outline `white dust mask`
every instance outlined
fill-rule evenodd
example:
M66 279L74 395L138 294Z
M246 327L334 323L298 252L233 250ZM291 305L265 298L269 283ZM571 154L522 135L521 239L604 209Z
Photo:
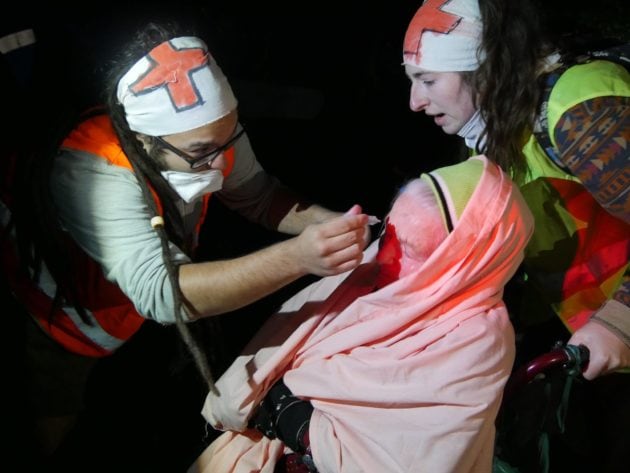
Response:
M171 187L186 203L190 203L199 197L206 194L218 191L222 188L224 176L221 170L211 169L207 171L192 173L188 172L172 171L161 171L161 175L165 178Z
M477 110L469 120L459 131L457 135L464 138L467 147L474 150L479 153L483 151L486 141L486 137L485 133L486 125L485 120L483 119L479 110ZM482 136L480 141L477 143L480 136Z

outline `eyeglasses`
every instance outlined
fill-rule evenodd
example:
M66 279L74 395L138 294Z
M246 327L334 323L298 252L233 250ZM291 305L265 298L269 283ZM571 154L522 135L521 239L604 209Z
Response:
M241 127L241 130L231 137L225 144L214 149L206 155L199 157L193 157L169 143L159 136L154 137L158 142L184 160L189 164L191 169L197 169L203 166L210 164L221 154L233 146L238 139L244 134L245 129Z

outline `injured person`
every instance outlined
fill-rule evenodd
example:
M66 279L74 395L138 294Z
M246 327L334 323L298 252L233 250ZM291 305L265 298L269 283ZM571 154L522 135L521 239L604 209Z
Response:
M223 432L206 448L189 469L189 473L316 471L320 473L491 472L497 414L514 359L514 333L502 298L503 289L522 261L523 251L533 229L533 219L516 186L498 167L480 155L460 163L438 169L408 182L396 196L379 238L369 246L359 267L344 274L323 278L294 295L266 323L217 382L217 391L208 394L202 413L212 427Z

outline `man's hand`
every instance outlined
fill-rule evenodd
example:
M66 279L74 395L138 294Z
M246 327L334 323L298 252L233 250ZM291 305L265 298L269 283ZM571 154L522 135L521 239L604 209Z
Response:
M344 215L321 223L308 226L296 239L298 257L306 272L320 276L327 276L341 273L353 269L359 265L363 256L363 251L369 242L368 215L361 213L361 206L355 205Z
M369 215L367 221L365 225L364 237L363 239L365 244L364 249L371 243L372 239L372 235L371 226L381 222L376 216ZM350 215L358 215L362 213L362 209L360 205L356 204L343 215L349 216Z

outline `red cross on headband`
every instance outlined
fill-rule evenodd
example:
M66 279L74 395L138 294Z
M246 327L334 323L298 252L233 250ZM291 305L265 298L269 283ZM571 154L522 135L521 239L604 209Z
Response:
M478 51L482 31L482 27L478 4L477 0L427 0L417 11L409 25L404 39L403 52L403 62L427 71L440 72L450 72L471 71L477 69L479 64Z
M157 46L135 64L120 80L118 86L118 100L123 105L129 125L132 130L155 136L166 135L190 130L217 120L236 108L237 103L227 79L208 51L204 42L196 37L178 37L162 43Z

